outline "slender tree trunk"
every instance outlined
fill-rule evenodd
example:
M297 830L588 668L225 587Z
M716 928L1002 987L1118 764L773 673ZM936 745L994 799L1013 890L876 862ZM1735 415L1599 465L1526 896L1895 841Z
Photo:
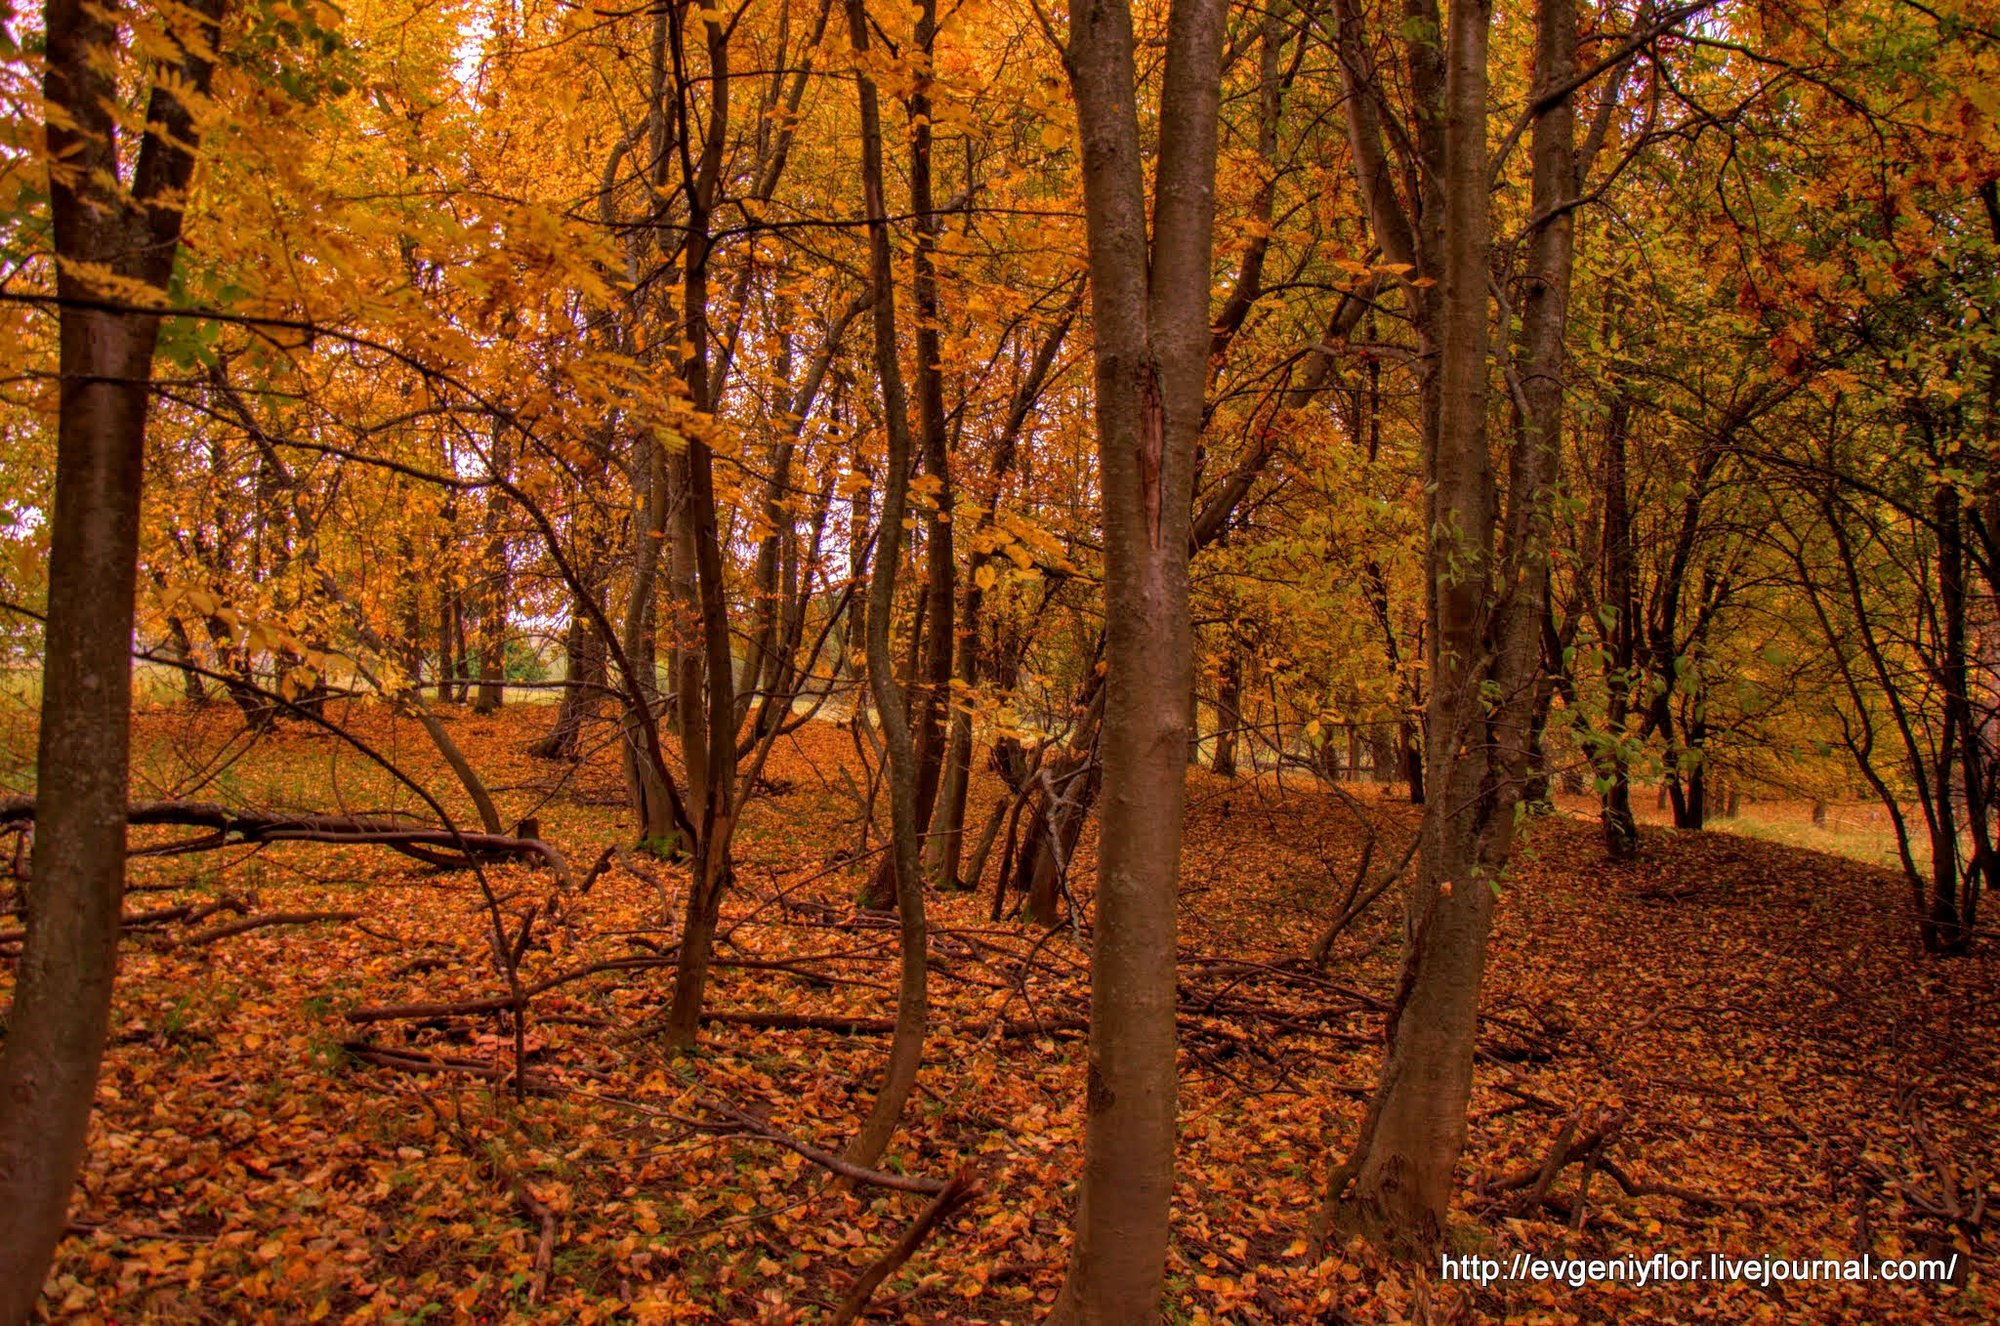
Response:
M919 436L923 470L938 485L925 524L927 626L914 726L917 761L917 818L920 834L931 828L946 752L944 717L948 713L957 633L955 617L954 488L950 467L942 375L941 312L935 254L940 228L933 200L930 66L937 33L936 0L918 0L914 36L919 60L908 109L911 123L910 195L915 234L912 255L912 299L916 321L914 337Z
M479 624L479 684L473 711L482 714L496 713L504 703L506 630L511 583L507 542L503 527L507 499L499 487L488 488L483 519L485 539ZM511 430L495 421L488 456L494 479L505 480L511 469Z
M1105 546L1106 671L1098 880L1091 966L1091 1017L1084 1156L1070 1272L1053 1314L1057 1320L1090 1323L1157 1321L1164 1270L1176 1132L1176 907L1187 742L1186 699L1194 668L1188 580L1194 450L1201 423L1209 346L1214 187L1225 5L1221 0L1174 0L1168 13L1150 247L1131 11L1122 0L1071 0L1068 71L1079 109L1095 347L1096 419Z
M1604 544L1605 585L1602 602L1612 615L1610 647L1606 662L1607 701L1605 747L1596 761L1602 788L1601 821L1609 857L1626 861L1637 855L1638 833L1631 803L1630 770L1624 747L1636 658L1636 604L1634 594L1634 546L1628 509L1626 451L1631 402L1621 394L1612 403L1606 434Z
M951 711L945 770L931 840L936 845L937 879L948 888L961 882L959 864L964 844L965 817L973 754L973 724L971 710L961 705ZM1040 342L1029 368L1017 386L995 445L989 475L991 486L981 528L991 525L997 513L1003 488L1017 458L1019 438L1045 386L1083 295L1080 291ZM964 588L955 646L955 676L968 692L979 682L983 596L978 569L993 556L974 557ZM985 851L980 850L964 882L975 889L984 864ZM1005 870L995 898L1006 893Z
M868 21L862 0L846 0L850 37L856 56L864 201L873 292L874 365L879 382L888 445L866 627L869 680L887 753L894 886L900 921L901 965L895 1029L883 1080L867 1118L845 1151L848 1161L871 1166L883 1154L894 1133L921 1064L927 1019L927 934L921 873L921 840L917 814L917 762L905 693L895 677L890 632L913 450L906 396L899 359L893 260L886 206L879 97L865 61L869 45ZM925 0L925 16L935 19L930 0Z
M1989 846L1983 814L1982 772L1978 736L1973 718L1966 642L1967 620L1963 502L1956 484L1939 483L1933 493L1933 519L1939 592L1941 665L1946 721L1935 778L1941 817L1950 827L1943 843L1933 843L1934 883L1930 922L1936 932L1935 951L1953 954L1964 952L1971 939L1960 897L1969 902L1984 873ZM1973 855L1959 878L1957 855L1959 850L1953 788L1961 789L1963 809L1973 838ZM1939 860L1950 862L1947 870L1936 867Z
M634 437L633 471L636 477L632 525L632 568L623 626L623 651L635 674L630 687L634 703L656 705L658 694L656 599L661 550L666 538L669 513L668 462L663 445L643 429ZM640 841L662 849L673 841L675 829L664 784L642 745L640 716L628 711L621 721L621 760L627 783L628 798ZM702 782L694 775L695 760L688 761L691 800L698 794Z
M719 196L729 124L730 86L728 30L718 16L703 11L702 23L708 60L708 115L698 171L684 181L688 215L683 253L682 379L701 416L691 430L682 459L685 484L677 537L692 546L700 650L692 667L683 662L681 705L690 799L698 809L693 868L666 1035L669 1047L685 1051L695 1043L722 899L732 881L731 846L737 813L734 669L710 429L720 387L709 371L709 265L714 243L709 224ZM679 11L668 16L677 70L685 67ZM698 714L699 740L684 728ZM678 95L689 95L684 79Z

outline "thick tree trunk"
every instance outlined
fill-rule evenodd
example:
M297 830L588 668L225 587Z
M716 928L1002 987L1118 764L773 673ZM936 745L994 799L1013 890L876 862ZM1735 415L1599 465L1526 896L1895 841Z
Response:
M36 826L32 879L27 895L27 935L0 1065L0 1321L25 1321L64 1223L71 1183L82 1154L113 988L125 861L125 813L131 685L130 664L146 390L157 320L91 311L63 311L60 359L66 385L61 395L37 790L44 811Z
M1487 0L1453 4L1445 31L1441 186L1445 207L1438 279L1439 364L1435 378L1438 426L1427 469L1437 506L1429 562L1432 589L1425 781L1440 809L1426 819L1418 877L1408 902L1408 941L1384 1070L1351 1168L1355 1222L1395 1241L1428 1248L1440 1234L1465 1136L1479 993L1494 899L1487 840L1495 802L1488 781L1481 658L1490 608L1496 482L1486 437L1488 172L1486 142L1487 47L1491 13Z
M1188 577L1194 449L1202 418L1208 349L1215 168L1225 4L1218 0L1174 0L1168 15L1150 248L1131 12L1121 0L1071 0L1068 68L1079 110L1095 346L1096 420L1106 556L1106 664L1099 867L1091 968L1091 1018L1084 1157L1070 1273L1054 1312L1055 1319L1088 1323L1157 1321L1173 1182L1176 1105L1176 900L1185 782L1187 695L1193 668Z
M192 175L198 129L174 89L206 94L219 35L220 0L198 0L169 27L182 53L177 67L151 91L145 137L124 192L113 126L122 17L117 5L51 0L45 9L47 148L67 169L51 173L50 196L60 298L57 455L37 772L38 818L24 940L0 1063L0 1324L27 1321L65 1223L73 1182L82 1158L113 993L124 881L132 647L148 389L159 319L87 306L128 296L93 288L93 266L164 294L179 244L182 202Z

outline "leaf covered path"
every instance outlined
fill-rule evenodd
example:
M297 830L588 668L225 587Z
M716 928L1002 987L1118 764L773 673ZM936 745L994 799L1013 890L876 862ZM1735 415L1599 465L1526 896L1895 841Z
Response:
M779 747L744 831L701 1055L674 1062L647 1031L665 1007L685 871L653 858L613 853L584 889L552 898L550 872L508 863L485 868L510 915L549 906L525 954L527 1100L510 1091L516 1040L506 1012L353 1014L505 997L476 885L373 847L283 843L194 856L136 858L120 992L88 1164L49 1300L71 1320L823 1321L931 1200L924 1193L850 1184L801 1151L839 1152L878 1082L895 982L894 924L858 911L857 807L840 772L855 750L842 729L813 724ZM1460 1287L1394 1270L1357 1243L1309 1263L1304 1238L1328 1160L1351 1140L1379 1056L1380 1006L1393 987L1398 921L1386 901L1340 938L1324 972L1302 962L1356 868L1368 816L1393 860L1412 812L1365 791L1358 802L1288 776L1283 787L1192 775L1181 961L1182 1140L1169 1293L1183 1320L1922 1321L1991 1319L1991 1254L1976 1241L2000 1127L1993 1098L2000 1006L1994 956L1913 963L1904 892L1890 874L1831 857L1718 835L1649 834L1640 863L1607 867L1593 825L1533 824L1500 906L1456 1248L1492 1255L1960 1253L1970 1284L1934 1290L1876 1286ZM989 919L992 869L981 893L933 896L932 1031L918 1095L884 1167L922 1189L967 1170L981 1185L874 1294L878 1317L923 1322L1036 1321L1060 1285L1081 1118L1084 955L1069 932ZM453 723L514 815L534 811L577 877L625 836L606 756L574 771L518 755L542 715L531 709ZM225 788L253 804L375 812L399 805L393 788L315 735L287 728L230 767ZM199 720L162 712L142 721L143 767L166 787L199 743ZM162 914L227 897L257 916L330 915L187 943L212 922ZM414 727L363 714L358 728L419 771L426 757ZM1558 1137L1602 1143L1542 1177ZM1094 846L1086 833L1074 883L1087 890Z

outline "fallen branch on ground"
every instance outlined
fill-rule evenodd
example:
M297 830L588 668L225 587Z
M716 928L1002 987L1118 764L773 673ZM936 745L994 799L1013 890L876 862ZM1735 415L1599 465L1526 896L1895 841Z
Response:
M1620 1138L1627 1118L1623 1110L1611 1109L1600 1117L1593 1107L1574 1110L1563 1119L1544 1159L1497 1179L1480 1179L1474 1187L1478 1195L1492 1200L1505 1193L1520 1193L1511 1202L1517 1214L1526 1215L1543 1205L1579 1223L1593 1175L1599 1171L1610 1177L1628 1197L1660 1196L1717 1209L1735 1207L1768 1208L1792 1205L1795 1199L1713 1194L1670 1184L1637 1180L1608 1153ZM1574 1200L1550 1192L1555 1179L1570 1165L1582 1166L1581 1184Z
M229 937L268 927L311 924L332 921L347 922L359 919L361 913L348 911L332 912L284 912L250 916L198 932L179 941L179 947L198 947Z
M568 870L559 849L539 839L429 828L401 819L374 816L290 815L239 810L213 803L172 800L134 803L127 810L128 825L207 828L211 834L143 851L193 852L247 844L286 841L382 845L444 868L460 868L481 860L512 858L540 860L550 866L567 890ZM31 822L36 814L35 797L0 797L0 826Z
M416 1074L454 1074L471 1076L499 1084L517 1081L513 1070L500 1068L481 1061L431 1056L412 1051L398 1050L363 1041L342 1042L342 1049L353 1058L372 1065ZM555 1095L555 1086L545 1079L528 1077L524 1073L521 1085L527 1095Z
M979 1194L981 1186L966 1173L962 1172L954 1177L905 1231L897 1243L858 1277L831 1319L835 1326L858 1320L874 1291L912 1255L936 1226L956 1209Z
M532 1193L525 1184L517 1180L514 1184L514 1195L518 1204L526 1215L538 1223L539 1235L532 1263L532 1275L529 1286L527 1300L530 1306L539 1304L544 1296L551 1271L557 1224L555 1212Z

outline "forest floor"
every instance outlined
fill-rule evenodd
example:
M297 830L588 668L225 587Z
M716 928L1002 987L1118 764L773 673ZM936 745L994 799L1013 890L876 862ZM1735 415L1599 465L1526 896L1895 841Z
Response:
M844 729L813 724L778 747L742 832L701 1053L674 1060L649 1029L665 1007L686 873L649 857L620 856L536 930L521 971L528 982L618 961L534 999L527 1100L508 1090L515 1040L502 1014L353 1021L355 1010L505 994L477 884L376 848L295 843L135 860L124 963L86 1172L46 1301L53 1317L78 1321L822 1321L926 1205L924 1195L853 1187L758 1130L837 1152L864 1115L884 1062L897 956L893 923L859 911L857 752ZM1396 967L1398 918L1387 899L1342 938L1323 972L1301 961L1351 877L1371 823L1393 861L1413 821L1408 806L1332 793L1301 778L1232 782L1191 774L1181 928L1182 1100L1168 1320L1183 1322L1598 1321L1978 1321L2000 1314L1990 1230L1979 1231L2000 1148L2000 955L1923 959L1895 876L1846 859L1723 835L1646 830L1641 862L1608 866L1592 825L1555 817L1529 825L1500 901L1454 1250L1491 1257L1958 1255L1960 1284L1463 1285L1386 1263L1359 1241L1309 1259L1306 1229L1329 1163L1357 1129ZM932 896L932 1028L921 1083L884 1168L939 1179L969 1169L981 1186L875 1294L873 1318L914 1322L1037 1321L1061 1283L1081 1120L1085 951L1073 933L990 916L993 864L981 892ZM159 707L141 715L135 797L184 794L266 809L385 811L417 804L332 735L292 726L241 750L228 714ZM449 722L511 818L534 811L576 877L625 836L615 758L554 765L521 754L547 709ZM432 787L447 785L417 726L363 709L343 721ZM228 896L250 913L350 913L352 918L218 933L226 912L189 923L168 910ZM551 872L507 865L486 871L511 915L551 901ZM1564 1131L1604 1141L1596 1161L1534 1181ZM0 747L0 791L26 790L32 735L15 725ZM852 1031L753 1025L770 1014L859 1018ZM1072 882L1087 893L1094 847L1086 833ZM975 785L975 823L999 789Z

